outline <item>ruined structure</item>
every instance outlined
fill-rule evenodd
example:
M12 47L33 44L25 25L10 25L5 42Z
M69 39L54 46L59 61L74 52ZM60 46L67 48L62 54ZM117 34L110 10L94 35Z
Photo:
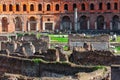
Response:
M73 49L75 47L81 47L81 49L84 48L85 48L85 49L90 51L91 50L109 50L110 43L109 40L109 35L104 35L90 36L84 36L81 34L75 34L77 35L73 34L70 34L69 37L69 43L70 49Z
M119 18L120 14L119 13L120 11L119 6L120 0L97 0L60 0L3 0L1 1L0 2L0 32L9 32L28 31L38 31L51 30L72 31L83 32L87 30L88 31L93 31L97 32L100 31L105 32L114 31L116 32L120 30L120 23ZM78 8L76 10L77 12L73 11L76 9L74 8Z

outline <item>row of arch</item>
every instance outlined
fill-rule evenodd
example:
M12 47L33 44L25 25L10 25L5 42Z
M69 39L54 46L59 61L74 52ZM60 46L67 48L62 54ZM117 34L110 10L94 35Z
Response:
M91 3L89 6L90 11L91 10L95 10L95 6L94 3ZM81 10L86 10L87 9L87 5L83 3L81 5ZM35 5L34 4L30 4L30 11L34 11L35 9ZM46 11L51 11L51 6L52 5L48 4L46 6ZM106 4L107 10L111 10L111 3L108 3ZM99 3L99 7L98 8L99 10L103 10L103 3L101 3L103 2ZM42 4L38 4L38 11L42 11L43 7L42 8ZM55 5L55 10L58 11L59 11L60 7L60 5L58 4ZM64 10L68 10L69 8L69 4L64 4ZM21 10L26 11L27 11L27 5L25 4L23 4L23 9ZM20 11L20 5L18 4L16 4L16 11ZM3 5L3 11L7 11L7 7L6 6L8 5L4 4ZM13 6L11 3L9 6L9 11L13 11ZM117 10L118 8L118 3L114 3L114 9ZM78 8L76 3L73 4L73 11L74 9L74 8Z
M95 6L96 7L94 3L90 3L89 8L91 10L95 10ZM103 10L103 3L102 2L98 4L98 10ZM81 10L86 10L87 9L87 5L83 3L81 5ZM112 3L108 3L106 4L107 10L111 10L112 9L111 4ZM117 10L118 8L118 3L114 3L114 10ZM65 4L64 6L64 10L68 10L68 4ZM74 3L73 6L73 11L74 9L75 8L79 8L76 6L78 5Z
M89 18L88 17L84 15L85 16L81 16L78 21L78 30L88 30L88 24ZM72 27L70 27L72 22L70 19L70 17L66 16L65 15L62 19L62 29L65 30L72 30ZM30 17L27 24L27 29L29 32L28 27L28 25L30 27L30 31L36 31L37 29L37 19L34 17ZM98 16L96 20L97 26L97 30L104 30L105 20L104 16L100 15L101 16ZM20 17L16 17L14 20L15 27L15 31L24 31L22 30L24 26L23 27L23 22L21 18ZM114 15L111 22L112 24L112 30L116 30L120 29L119 27L118 29L120 21L119 20L119 16L115 15L115 17ZM8 32L9 22L7 18L8 17L4 17L1 19L2 25L2 32ZM29 25L28 24L29 22Z
M89 18L88 20L87 16L81 16L78 21L78 30L88 30L88 26L89 22L88 24ZM98 16L96 20L96 24L97 30L104 30L104 28L106 24L104 16L100 15L101 16ZM66 16L65 15L62 19L62 22L63 30L70 30L70 26L71 22L70 17ZM110 26L112 26L112 30L118 30L119 28L119 16L115 15L114 17L113 15L112 21L109 22L113 24Z
M15 17L15 19L13 21L15 25L15 31L24 31L22 30L24 26L23 27L23 22L21 18L19 17ZM8 17L3 17L1 21L2 23L2 32L8 32L8 26L9 28L8 24L9 26L9 22L7 18ZM37 21L35 17L30 17L29 19L30 29L31 31L35 31L36 29L36 27ZM27 26L28 26L28 25L27 24ZM28 28L27 29L28 31Z

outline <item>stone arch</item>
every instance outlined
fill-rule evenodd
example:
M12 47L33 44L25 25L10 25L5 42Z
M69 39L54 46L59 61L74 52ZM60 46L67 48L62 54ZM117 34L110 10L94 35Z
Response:
M3 17L2 20L2 32L8 32L8 21L7 17Z
M64 4L64 10L67 10L68 12L68 4Z
M47 11L50 11L51 9L51 8L50 4L47 4Z
M29 18L29 23L30 31L35 31L36 30L37 22L36 18L33 16Z
M102 10L103 8L103 3L101 1L99 4L99 10Z
M114 10L117 10L118 8L118 3L115 2L114 5Z
M23 11L27 11L27 5L25 4L23 4Z
M85 5L83 2L81 5L81 9L84 10L86 10Z
M109 3L107 3L107 10L110 10L111 8L111 4Z
M104 16L101 15L97 17L97 29L99 30L103 30L104 28L105 21Z
M90 5L90 10L94 10L94 4L92 2Z
M6 8L6 4L3 4L3 11L4 11L8 10Z
M87 23L88 19L87 21L87 16L84 15L80 17L79 21L80 25L79 23L80 27L79 29L82 30L87 30Z
M20 5L18 4L16 4L16 11L20 11Z
M71 29L71 21L69 16L64 16L62 19L62 29L65 31L67 31Z
M11 4L9 4L9 11L13 11L13 5Z
M119 17L120 16L115 15L114 17L113 15L112 22L112 28L113 30L117 30L118 29Z
M38 4L38 11L42 11L42 4Z
M15 31L22 31L22 21L20 17L16 17L15 20Z
M73 5L73 12L76 7L77 9L77 4L75 2Z
M32 3L30 6L30 11L34 11L34 5Z
M55 9L57 11L59 11L59 4L56 4Z

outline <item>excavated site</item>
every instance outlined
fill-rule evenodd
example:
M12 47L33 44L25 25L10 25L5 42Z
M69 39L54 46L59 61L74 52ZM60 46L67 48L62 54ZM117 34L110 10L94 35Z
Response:
M55 49L49 49L49 40L48 36L41 36L41 38L39 39L34 35L25 35L21 37L11 36L10 39L8 37L4 36L0 36L1 41L0 42L1 46L0 57L0 80L111 80L111 71L110 66L113 64L120 64L120 58L119 56L115 56L112 51L106 50L96 50L93 48L87 43L85 43L83 47L74 47L72 46L70 51L65 51L60 47L55 47Z

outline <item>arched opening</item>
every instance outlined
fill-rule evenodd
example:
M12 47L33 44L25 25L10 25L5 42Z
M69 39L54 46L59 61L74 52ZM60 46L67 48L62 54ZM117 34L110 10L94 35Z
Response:
M104 17L101 15L97 17L97 29L99 30L103 30L104 28L104 23L105 25L104 21Z
M30 29L31 31L35 31L36 29L37 24L36 26L36 24L37 22L35 17L30 17L29 21L30 25Z
M22 22L20 17L16 17L15 20L15 31L22 31Z
M64 6L64 10L67 10L68 12L68 4L65 4Z
M21 10L19 8L19 4L16 4L16 11L17 11Z
M47 11L50 11L51 9L50 4L48 4L47 7Z
M119 17L120 16L115 15L114 17L113 15L112 22L112 30L117 30L118 29Z
M56 4L56 8L55 6L57 12L58 10L59 12L59 4Z
M39 4L38 7L38 11L42 11L42 4Z
M80 28L78 29L83 30L87 30L87 17L85 16L81 16L79 22L80 22L79 26L80 24Z
M116 3L114 3L114 10L117 10L118 8L118 4Z
M85 10L85 4L83 2L81 6L82 10Z
M30 6L30 11L34 11L34 5L32 3Z
M77 6L74 2L73 7L73 12L76 7L77 9Z
M90 10L94 10L94 4L92 2L90 5Z
M27 7L25 3L23 6L23 11L27 11Z
M111 8L111 4L109 3L107 3L107 10L110 10Z
M62 28L65 32L71 29L71 22L69 17L68 16L64 16L62 19Z
M6 11L6 4L3 4L3 11Z
M9 7L9 11L10 11L14 10L12 8L12 4L10 4Z
M102 10L103 6L103 4L101 3L99 3L99 10Z
M2 20L2 32L8 32L8 21L6 17L3 17Z

